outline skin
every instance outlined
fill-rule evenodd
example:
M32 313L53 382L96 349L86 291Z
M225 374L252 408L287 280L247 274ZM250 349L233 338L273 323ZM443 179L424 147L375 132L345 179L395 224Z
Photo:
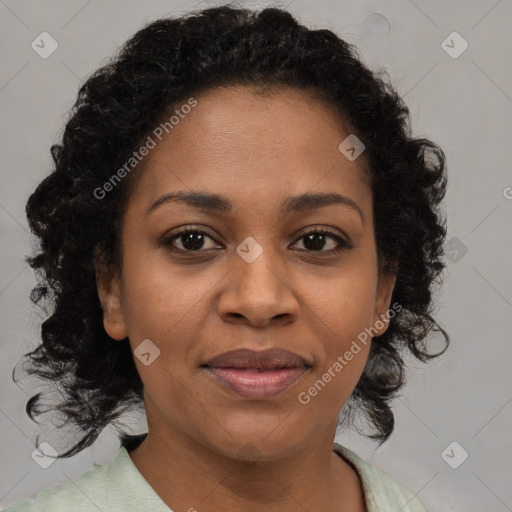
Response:
M104 314L104 328L116 341L128 337L133 351L147 338L160 349L160 354L149 366L134 358L144 386L144 399L149 429L148 437L129 457L164 502L175 511L211 512L221 510L259 511L366 511L360 480L352 466L333 450L338 414L358 383L369 353L369 342L306 406L298 402L298 393L308 390L366 328L372 327L389 306L395 278L378 272L373 222L372 195L367 178L364 155L350 162L337 148L351 130L329 107L304 91L284 88L260 96L246 86L213 89L197 97L198 105L151 151L137 177L122 223L122 272L98 270L98 291ZM313 364L300 380L277 396L262 400L247 400L222 387L200 365L220 353L242 347L260 350L278 346L295 352ZM233 203L232 211L205 211L177 201L168 201L147 214L147 210L161 195L178 190L221 194ZM356 203L362 214L341 203L282 216L278 208L288 196L322 192L342 194ZM326 254L338 244L330 235L316 247L306 241L304 228L325 228L354 246L335 254ZM203 243L187 244L187 237L176 237L170 246L159 245L159 240L182 229L207 231ZM252 264L240 257L235 249L250 235L264 250Z

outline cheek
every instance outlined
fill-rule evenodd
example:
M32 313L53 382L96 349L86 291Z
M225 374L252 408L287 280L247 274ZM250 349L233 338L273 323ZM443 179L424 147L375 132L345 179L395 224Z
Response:
M207 305L208 294L218 280L217 275L192 269L183 268L178 272L167 265L147 264L134 265L133 261L126 265L123 309L128 335L139 374L148 392L156 398L162 390L166 390L164 395L159 399L172 403L175 397L180 397L186 389L190 379L188 374L189 368L197 363L197 338L203 330L211 305ZM143 342L158 356L148 365L144 364L144 360L137 357L144 346ZM172 407L183 407L177 398ZM144 341L149 339L151 344Z
M190 267L174 268L160 258L153 261L140 261L133 258L126 262L124 270L123 310L128 332L134 338L140 338L153 337L164 345L171 339L180 338L173 333L180 331L190 329L191 322L200 317L205 297L216 282L214 275L199 271Z
M334 337L344 342L349 338L355 337L373 322L377 282L377 277L373 268L368 267L360 269L348 269L341 271L337 275L325 280L318 280L304 291L304 299L307 303L308 308L314 313L318 325L325 328L325 334L330 338Z
M376 273L372 266L354 265L340 270L335 277L324 281L316 280L316 286L308 288L305 312L310 311L315 333L318 340L318 367L313 380L323 380L316 386L319 395L323 395L318 402L328 404L330 399L340 405L348 398L358 381L367 361L371 340L367 333L373 322L377 281ZM325 392L322 388L325 383Z
M310 298L309 309L313 309L317 344L317 366L315 371L300 390L298 397L299 403L311 406L320 420L326 421L344 406L357 384L367 362L372 338L364 331L369 328L373 319L374 289L372 284L361 280L354 281L340 279Z

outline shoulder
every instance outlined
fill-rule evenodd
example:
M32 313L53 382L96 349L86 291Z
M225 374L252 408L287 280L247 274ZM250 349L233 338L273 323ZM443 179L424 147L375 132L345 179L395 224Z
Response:
M19 502L6 509L4 512L85 512L102 510L106 510L108 495L108 486L110 465L100 465L94 464L93 469L83 474L76 479L67 483L46 489L40 492L35 499L27 499Z
M420 500L409 490L400 484L383 471L373 466L362 459L355 453L337 443L334 443L334 450L347 460L352 463L361 478L366 502L367 502L368 512L394 512L398 510L402 512L427 512Z
M73 481L43 491L34 499L25 500L15 504L4 512L139 512L143 510L150 510L154 512L172 512L155 492L139 471L131 459L126 448L121 446L112 462L107 465L100 465L94 464L94 468Z

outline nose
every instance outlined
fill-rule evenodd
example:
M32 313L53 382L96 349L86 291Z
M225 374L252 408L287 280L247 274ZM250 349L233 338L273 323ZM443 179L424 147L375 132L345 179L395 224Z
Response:
M248 263L237 255L232 269L226 277L227 284L220 298L218 305L219 314L225 322L245 324L259 328L295 322L298 317L300 309L300 303L291 285L288 273L284 270L282 265L277 265L269 250L265 250L253 263Z

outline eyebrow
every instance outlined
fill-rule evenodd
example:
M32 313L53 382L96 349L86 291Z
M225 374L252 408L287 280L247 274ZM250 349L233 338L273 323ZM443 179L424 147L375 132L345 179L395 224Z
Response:
M345 196L335 193L305 193L295 196L291 196L284 200L281 206L280 214L284 216L296 213L311 211L323 207L336 204L346 206L359 214L364 225L364 216L360 208L355 201ZM227 212L232 211L233 206L229 199L223 196L217 194L198 191L177 191L164 194L153 203L146 212L146 216L163 204L174 201L181 202L190 206L196 208L206 211Z

